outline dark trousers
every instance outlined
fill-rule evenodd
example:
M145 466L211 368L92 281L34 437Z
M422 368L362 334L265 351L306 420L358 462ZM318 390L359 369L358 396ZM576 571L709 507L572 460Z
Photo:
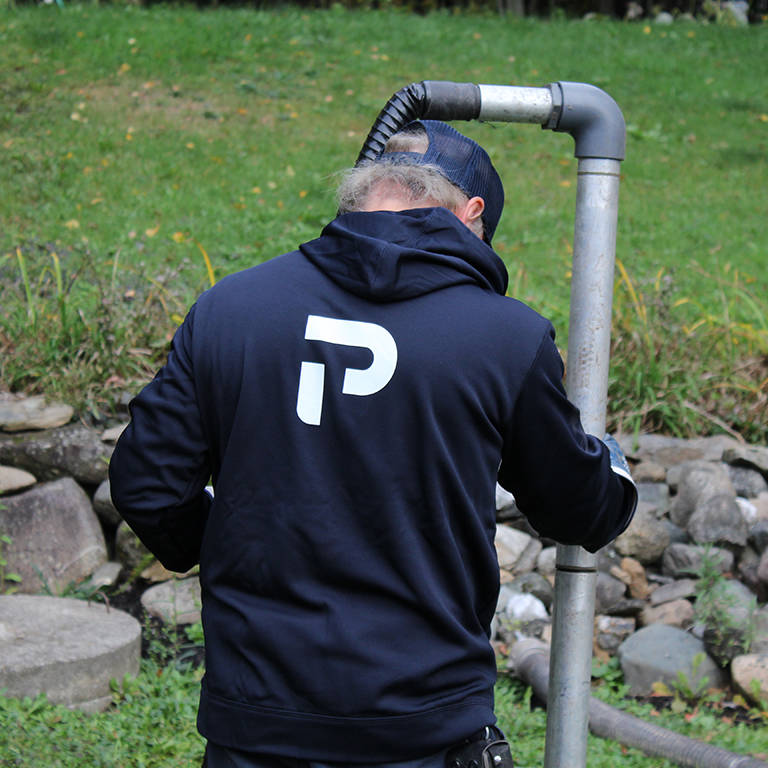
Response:
M334 764L248 753L222 747L209 742L206 751L203 768L445 768L445 756L448 750L443 750L434 755L419 759L377 766L375 764L357 765L349 763Z

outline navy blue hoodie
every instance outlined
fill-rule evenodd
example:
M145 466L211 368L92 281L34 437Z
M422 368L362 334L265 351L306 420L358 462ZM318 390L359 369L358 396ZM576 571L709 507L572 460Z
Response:
M301 249L222 280L199 298L175 336L166 366L131 404L132 420L117 446L109 469L113 499L124 518L165 565L181 572L199 561L207 658L198 722L202 735L224 746L315 760L383 762L413 758L444 748L493 721L494 655L488 639L500 581L494 547L496 477L542 535L595 550L618 535L632 515L601 440L585 435L560 383L563 370L550 323L520 302L505 297L507 273L496 253L443 208L341 215ZM211 476L215 491L213 502L203 489Z

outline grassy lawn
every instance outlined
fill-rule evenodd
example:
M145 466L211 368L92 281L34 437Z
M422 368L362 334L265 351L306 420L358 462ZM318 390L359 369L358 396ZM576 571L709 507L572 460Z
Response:
M629 128L616 253L626 273L618 273L612 381L612 425L689 432L733 427L753 439L766 438L768 419L768 239L764 193L768 136L768 76L768 26L739 29L683 22L667 27L638 24L500 19L491 14L414 16L396 12L196 10L190 8L70 5L0 10L0 267L2 316L0 385L73 397L84 411L103 417L120 390L134 391L160 361L169 335L197 294L218 277L279 254L316 235L334 213L335 172L352 163L373 120L392 92L421 78L540 86L559 79L589 82L608 90L622 108ZM464 129L489 149L507 186L507 204L494 244L511 271L510 291L553 319L565 347L576 171L571 138L527 125L465 123Z
M145 660L140 676L125 684L123 692L115 695L115 706L98 715L88 715L48 705L43 698L22 701L0 698L0 768L174 768L199 766L205 744L195 730L195 716L199 691L200 669L159 665ZM695 739L708 742L737 753L766 755L765 727L733 723L703 707L691 707L677 714L656 712L652 706L623 701L616 691L605 684L596 691L600 697L644 719ZM495 710L511 744L516 767L533 768L543 763L546 723L545 710L531 706L530 692L517 681L503 677L497 685ZM592 768L672 768L672 762L646 756L638 750L624 748L619 743L589 736L587 763Z

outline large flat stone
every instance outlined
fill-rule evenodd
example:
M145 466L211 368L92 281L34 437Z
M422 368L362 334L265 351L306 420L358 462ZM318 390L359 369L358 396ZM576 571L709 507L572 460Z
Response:
M17 698L33 697L45 692L50 702L88 711L101 711L111 702L110 680L138 674L141 642L141 627L134 618L123 612L99 603L44 596L0 595L0 689L5 689L5 695Z

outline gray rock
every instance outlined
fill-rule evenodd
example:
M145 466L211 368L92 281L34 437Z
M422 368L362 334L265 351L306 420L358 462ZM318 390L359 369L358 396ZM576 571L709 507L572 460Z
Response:
M685 544L669 544L662 557L662 571L665 575L678 578L697 575L702 566L704 557L708 553L704 547ZM717 563L722 574L732 571L734 564L734 556L730 551L716 547L710 547L709 556Z
M554 591L552 586L548 580L538 573L531 571L514 579L508 586L512 590L521 593L527 593L531 594L542 602L547 609L551 607L554 597Z
M676 525L666 518L662 518L662 522L664 523L669 539L670 544L674 544L679 543L686 544L690 543L690 538L688 535L686 530Z
M4 394L0 399L0 430L11 432L53 428L62 426L68 423L74 414L74 410L71 406L60 403L48 403L44 397L40 396L26 397Z
M754 616L756 609L756 598L747 587L735 580L725 580L716 583L708 593L699 595L697 603L697 617L704 625L703 639L709 654L723 666L736 656L749 652L754 630Z
M654 606L694 596L696 592L696 588L697 582L692 579L679 579L660 586L651 593L650 598L650 604Z
M103 442L115 443L125 429L128 425L128 422L106 429L102 432L100 437Z
M642 627L659 623L686 629L692 625L694 620L694 609L692 603L685 599L678 599L656 605L645 605L640 613L639 622Z
M507 525L497 525L495 544L500 568L513 573L521 573L526 572L534 567L537 557L542 548L542 544L531 536Z
M104 709L111 703L110 680L138 674L141 642L141 627L135 619L124 612L93 602L42 596L13 595L0 597L0 689L5 689L5 695L18 698L36 696L44 692L52 703L93 712Z
M653 507L643 502L639 502L637 510L629 527L615 540L614 545L616 551L623 555L635 558L642 563L647 565L658 561L669 544L669 534L664 523L657 519L653 512Z
M595 622L595 640L598 646L602 649L611 652L615 652L621 643L629 637L636 629L636 622L634 618L597 615Z
M768 700L768 653L752 653L734 658L731 667L732 678L735 685L748 700L759 706Z
M763 520L768 521L768 492L762 492L755 498L750 500L756 510L756 521L761 521Z
M666 483L650 482L637 482L636 480L639 501L646 503L651 507L657 511L657 516L659 516L668 510L670 506L670 500L669 487Z
M651 693L654 682L660 681L670 685L677 681L679 672L683 673L694 688L700 684L704 687L723 687L727 681L725 673L707 656L703 643L681 629L663 624L651 624L632 635L618 647L618 656L630 695L645 695ZM695 660L702 657L702 661L696 665Z
M111 497L109 480L107 479L100 484L95 493L93 499L93 506L95 511L101 520L107 525L116 527L122 522L122 518L116 509L112 501Z
M762 520L751 526L748 536L748 541L755 549L758 554L762 554L768 547L768 521Z
M712 544L741 547L746 545L748 532L748 528L734 497L729 495L719 495L700 500L689 520L687 530L694 542L701 544Z
M598 572L596 582L595 613L608 614L612 613L616 604L624 598L626 591L626 585L621 581L603 572Z
M6 436L0 434L0 461L27 470L43 481L70 475L83 484L96 485L106 479L112 447L100 440L97 433L78 423L61 428L34 433L30 432Z
M750 652L755 653L768 653L768 605L764 605L756 611L753 618L754 624L754 631L752 643L750 647Z
M118 562L110 561L98 567L94 572L86 584L86 589L91 589L96 590L102 587L109 586L114 586L117 582L123 570L122 564Z
M545 577L553 577L556 570L556 564L557 546L544 547L539 554L536 561L536 570Z
M654 20L656 24L663 25L670 25L674 23L674 18L669 12L662 11L657 14Z
M115 542L115 554L119 562L130 572L140 572L154 560L153 556L127 524L123 522L117 527Z
M632 468L632 477L639 486L642 483L666 483L666 478L667 472L665 467L652 461L642 461Z
M4 499L0 512L0 530L11 538L11 544L4 548L9 570L14 571L23 577L18 590L24 593L40 592L47 585L53 592L60 592L72 582L77 582L88 576L106 561L106 545L102 531L87 495L70 477L52 482L41 484L21 494Z
M630 434L617 436L620 445L627 457L635 461L649 461L668 468L667 481L671 484L668 470L675 465L694 460L722 461L725 449L742 447L735 439L724 436L697 438L690 440L653 434L646 434L636 437Z
M762 554L757 569L757 574L758 585L764 595L768 590L768 550L765 550Z
M0 495L23 490L32 486L36 483L36 478L30 473L23 470L12 467L0 466Z
M728 465L728 473L737 495L746 498L753 498L758 496L761 492L768 491L768 482L758 470L747 467Z
M160 619L167 624L179 625L192 624L200 620L202 600L199 579L196 577L187 579L177 579L159 584L146 590L141 597L141 604L150 615Z
M739 580L757 593L761 592L758 572L760 561L760 556L750 545L741 550L738 560L737 571Z
M697 506L704 500L721 495L727 495L735 498L736 495L725 465L706 461L686 462L681 469L678 492L670 508L670 518L672 522L684 528Z
M750 468L760 472L764 478L768 479L768 447L758 446L748 446L740 444L736 444L727 447L723 453L722 460L731 465Z

